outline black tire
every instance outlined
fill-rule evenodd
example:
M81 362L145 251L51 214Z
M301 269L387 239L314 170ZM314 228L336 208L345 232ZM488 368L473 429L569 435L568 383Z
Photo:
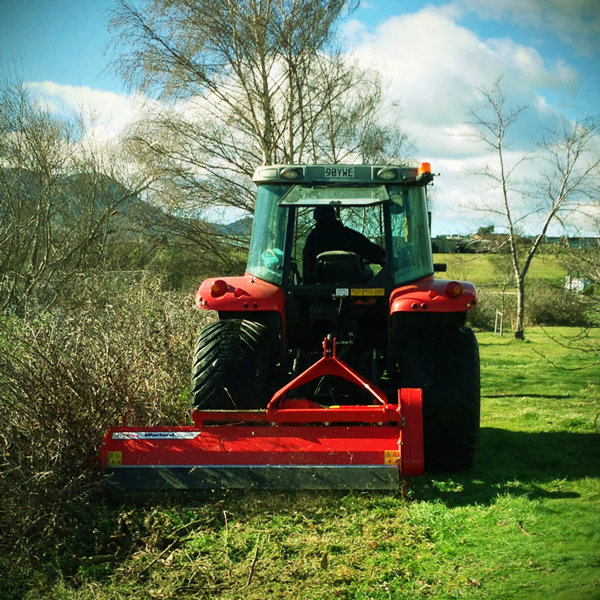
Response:
M403 348L402 387L417 387L423 389L423 417L425 469L429 471L451 471L464 470L473 466L478 446L480 423L480 368L478 344L473 331L467 327L439 326L425 329L407 339Z
M270 399L268 392L268 337L266 327L262 324L247 320L231 319L214 322L203 329L200 334L195 348L192 372L192 404L193 408L216 410L242 410L258 408L264 408Z

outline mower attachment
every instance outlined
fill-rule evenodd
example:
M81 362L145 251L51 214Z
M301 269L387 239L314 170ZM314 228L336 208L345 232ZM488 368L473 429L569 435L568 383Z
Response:
M264 411L193 411L194 425L177 427L114 427L109 429L102 443L101 457L105 478L105 487L110 490L209 489L224 488L297 489L399 489L408 476L423 474L423 447L421 389L399 389L397 404L389 404L384 393L336 357L335 343L324 341L324 357L275 394ZM309 400L284 398L287 392L326 374L342 377L368 390L377 403L372 405L337 406L323 407Z

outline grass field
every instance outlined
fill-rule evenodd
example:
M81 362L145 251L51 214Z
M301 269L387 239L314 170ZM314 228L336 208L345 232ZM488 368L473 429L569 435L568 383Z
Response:
M479 334L482 362L482 425L479 460L475 469L465 473L415 478L407 499L401 493L331 492L219 492L122 502L94 497L72 510L72 535L55 541L35 571L16 573L0 593L3 598L70 600L165 599L376 599L455 598L580 600L600 598L600 390L594 386L600 381L600 365L574 371L582 364L579 354L551 342L542 330L530 328L526 342ZM576 331L556 328L551 333L563 341ZM590 347L600 348L600 335L596 331Z
M508 279L510 267L507 263L508 257L491 254L437 254L433 257L436 263L445 263L448 269L445 274L439 274L443 277L471 281L482 286L501 286L503 281ZM561 284L568 272L554 256L539 254L534 259L528 275L529 281L540 280L548 283Z

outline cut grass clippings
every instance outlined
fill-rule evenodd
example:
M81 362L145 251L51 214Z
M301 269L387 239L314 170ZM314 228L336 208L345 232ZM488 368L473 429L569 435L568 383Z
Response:
M73 511L73 537L57 541L34 570L13 574L0 597L59 600L176 599L376 599L455 598L580 600L600 598L600 436L597 416L600 409L600 365L569 371L582 365L583 356L563 345L553 344L541 329L527 329L525 342L479 333L482 362L482 425L479 460L474 470L456 474L429 475L414 479L408 499L399 492L243 492L235 491L106 500L94 496ZM567 339L575 330L551 330ZM596 347L600 347L600 336L594 331Z

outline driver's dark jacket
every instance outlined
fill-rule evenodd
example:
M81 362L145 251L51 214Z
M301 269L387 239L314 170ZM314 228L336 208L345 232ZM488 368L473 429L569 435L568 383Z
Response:
M360 233L343 225L341 221L334 218L317 222L307 237L303 251L303 271L305 280L309 281L315 269L317 256L322 252L335 251L341 251L354 252L370 263L383 264L385 260L385 250Z

